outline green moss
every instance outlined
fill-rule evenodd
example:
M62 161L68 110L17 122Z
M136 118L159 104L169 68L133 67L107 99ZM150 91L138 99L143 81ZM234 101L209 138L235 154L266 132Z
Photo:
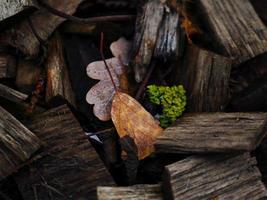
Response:
M154 104L162 106L163 109L162 114L160 117L160 123L162 127L166 127L168 126L175 121L178 117L182 115L183 111L185 110L186 102L186 93L182 85L169 87L167 86L163 86L149 85L147 88L148 95L151 102Z

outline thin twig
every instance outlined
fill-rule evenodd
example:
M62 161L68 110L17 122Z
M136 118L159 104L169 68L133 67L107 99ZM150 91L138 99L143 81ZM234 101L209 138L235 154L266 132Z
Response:
M134 20L136 16L132 15L123 15L105 16L96 17L86 18L81 18L70 15L67 14L56 9L52 7L48 4L42 0L37 0L38 4L42 7L44 8L51 13L58 16L74 22L79 23L99 22L114 21L125 21Z
M117 87L113 78L110 70L106 62L103 51L104 38L104 34L105 33L101 32L100 47L100 51L101 57L104 63L110 77L112 83L114 87L115 91L118 91Z
M138 100L139 100L142 95L149 80L156 66L156 62L154 60L151 65L148 72L147 73L145 78L142 82L135 96L135 99Z

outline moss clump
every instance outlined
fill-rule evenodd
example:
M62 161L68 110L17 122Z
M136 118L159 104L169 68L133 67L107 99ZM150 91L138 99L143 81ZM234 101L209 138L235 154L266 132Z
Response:
M184 110L185 110L186 102L186 93L182 85L169 87L170 86L164 86L149 85L147 88L148 95L151 102L151 103L162 106L163 109L162 114L160 117L160 125L163 127L167 127L177 119L177 117L181 116Z

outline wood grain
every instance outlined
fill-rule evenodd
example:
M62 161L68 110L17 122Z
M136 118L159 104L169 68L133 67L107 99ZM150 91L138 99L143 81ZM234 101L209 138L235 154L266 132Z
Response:
M214 43L218 44L214 49L215 51L233 58L235 66L259 55L267 51L267 28L260 19L249 0L235 0L231 1L223 0L195 0L196 8L201 15L202 16L194 16L194 12L186 15L191 17L191 21L196 21L194 17L198 18L198 24L206 27L206 30L203 29L202 33L202 37L207 37L214 38L213 44ZM193 2L189 0L188 3Z
M182 117L172 126L166 129L163 133L157 140L155 146L157 152L172 153L189 153L222 152L249 151L253 150L258 146L262 139L267 133L267 117L266 113L193 113L191 114L187 114Z
M25 161L31 157L34 152L39 149L41 145L41 141L30 131L26 127L13 117L13 116L0 106L0 180L1 180L17 170Z
M121 200L125 199L130 200L163 200L162 191L161 192L161 187L158 183L158 185L137 185L126 187L99 187L97 188L98 200Z
M164 194L166 199L177 199L198 200L217 199L224 200L229 199L233 200L246 199L255 200L267 198L267 191L262 182L261 181L261 175L256 165L256 158L251 158L248 153L241 155L227 155L193 156L177 162L170 165L166 166L163 178L163 184Z
M188 45L184 56L181 61L176 64L177 65L176 69L172 74L173 79L176 84L181 84L185 87L187 98L187 110L191 112L210 112L223 111L230 99L230 92L229 85L232 62L229 58L224 57L209 51L204 50L194 45Z
M32 164L29 168L22 171L15 177L23 197L28 200L35 200L37 198L41 200L49 198L62 199L96 199L96 187L99 185L113 185L114 183L112 178L88 140L85 134L71 112L66 105L50 110L34 118L28 125L29 128L35 132L37 136L48 144L42 150L43 157Z

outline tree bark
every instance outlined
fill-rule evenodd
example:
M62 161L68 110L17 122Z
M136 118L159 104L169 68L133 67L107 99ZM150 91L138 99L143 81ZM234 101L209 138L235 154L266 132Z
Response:
M164 134L157 139L155 146L157 152L170 153L188 153L225 152L252 151L258 146L263 138L267 133L267 115L264 113L195 113L187 114L177 120L176 124L164 130Z
M75 103L75 99L70 80L67 66L66 65L63 48L61 39L59 34L57 32L53 37L49 46L48 51L48 56L45 65L47 74L46 95L46 102L48 102L55 96L60 95L64 97L68 102L74 106L76 105Z
M160 185L133 185L135 186L123 187L99 187L97 188L98 200L113 200L118 199L116 200L122 199L147 200L163 200L163 198Z
M184 56L182 61L176 65L177 67L173 73L173 79L176 84L181 84L185 87L187 95L187 110L191 112L208 112L223 111L230 99L230 94L229 85L231 69L231 60L225 57L219 55L212 52L201 49L194 45L188 45Z
M29 20L25 20L12 28L1 34L0 39L3 43L11 46L16 48L20 51L27 56L32 58L37 56L39 52L40 41L37 37L40 37L41 41L46 41L51 34L60 24L67 19L52 14L48 11L44 9L40 9L30 16ZM75 11L78 6L83 0L67 0L63 4L61 0L46 0L46 2L52 7L58 10L66 13L72 15ZM33 30L39 35L36 37Z
M166 166L163 178L163 183L164 195L166 195L166 199L180 199L197 200L218 199L222 200L227 199L235 200L242 199L248 199L252 200L265 199L267 198L267 191L262 182L261 181L261 175L256 165L256 159L249 156L249 154L245 154L241 155L231 155L226 156L224 155L202 156L193 156L170 165Z
M34 131L39 138L46 142L47 145L41 149L42 151L43 157L31 165L30 165L29 169L25 169L16 175L16 180L24 199L31 200L39 199L40 200L51 198L60 199L96 199L96 187L99 185L114 185L112 178L88 140L85 134L71 112L66 105L50 110L34 118L28 125L30 130Z
M41 146L41 141L30 131L22 124L18 121L9 113L4 109L0 106L0 163L0 180L1 180L16 171L26 160L30 158L35 151Z

